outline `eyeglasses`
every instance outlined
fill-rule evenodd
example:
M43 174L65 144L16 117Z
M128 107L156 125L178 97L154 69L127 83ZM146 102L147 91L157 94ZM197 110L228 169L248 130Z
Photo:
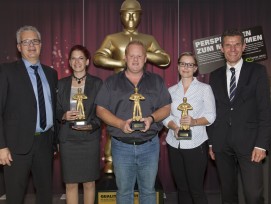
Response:
M30 46L31 44L35 45L39 45L41 41L38 39L31 39L33 40L26 39L28 40L24 40L20 42L23 46Z
M179 66L181 67L194 68L196 65L197 64L191 63L179 62Z

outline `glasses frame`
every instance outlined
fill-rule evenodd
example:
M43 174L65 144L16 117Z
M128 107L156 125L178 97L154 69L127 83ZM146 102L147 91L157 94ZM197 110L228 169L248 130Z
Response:
M41 41L40 39L35 39L29 40L31 39L25 39L27 40L22 40L20 43L21 45L26 46L30 46L31 44L36 45L40 45Z
M180 67L181 67L192 68L190 69L197 67L197 65L193 63L190 63L180 62L178 63Z

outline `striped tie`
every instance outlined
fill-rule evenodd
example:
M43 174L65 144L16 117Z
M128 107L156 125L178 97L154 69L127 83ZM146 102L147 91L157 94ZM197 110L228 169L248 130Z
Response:
M40 127L44 130L46 127L46 113L45 102L43 90L41 79L39 75L37 70L38 68L38 66L32 66L34 65L30 66L30 67L35 70L34 71L36 78L37 83L38 99L39 106L40 120Z
M230 68L231 73L232 73L230 81L230 102L232 102L235 96L236 86L236 81L235 72L235 68L231 67L233 68Z

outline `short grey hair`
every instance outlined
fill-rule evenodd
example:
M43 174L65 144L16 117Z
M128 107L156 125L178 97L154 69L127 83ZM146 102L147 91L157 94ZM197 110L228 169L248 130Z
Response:
M37 33L39 40L41 40L41 35L37 28L33 26L30 26L26 25L22 27L17 30L16 35L17 43L19 44L21 41L21 33L25 31L32 31Z

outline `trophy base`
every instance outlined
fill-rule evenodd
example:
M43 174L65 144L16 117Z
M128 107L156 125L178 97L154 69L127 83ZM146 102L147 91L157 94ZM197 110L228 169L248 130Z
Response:
M177 140L191 140L192 138L191 130L179 130Z
M74 127L80 128L81 127L86 127L87 125L87 121L83 120L80 120L76 121L70 122L70 126L71 128Z
M136 130L144 130L145 128L145 123L140 121L132 121L130 125L131 129Z

